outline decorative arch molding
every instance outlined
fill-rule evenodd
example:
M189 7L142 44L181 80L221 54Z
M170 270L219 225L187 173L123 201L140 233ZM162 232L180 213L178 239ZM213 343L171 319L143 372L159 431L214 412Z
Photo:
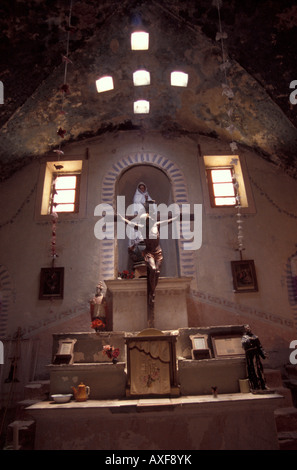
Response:
M101 201L114 207L116 196L116 184L122 173L131 167L137 165L151 165L163 171L169 179L171 184L172 190L173 201L179 205L188 204L188 190L185 178L182 171L175 162L164 156L156 153L146 152L138 152L121 158L115 163L113 163L110 169L105 175L103 179L101 194ZM113 279L115 275L115 240L105 239L101 241L100 258L99 278L103 280ZM183 249L184 240L182 234L178 242L179 270L181 276L186 276L195 278L196 274L193 251Z
M287 282L288 296L288 300L293 313L296 332L297 330L297 252L290 256L287 262L285 269L286 278Z
M11 278L7 269L4 265L0 265L0 338L4 338L6 336L8 320L9 311L12 300L13 290Z

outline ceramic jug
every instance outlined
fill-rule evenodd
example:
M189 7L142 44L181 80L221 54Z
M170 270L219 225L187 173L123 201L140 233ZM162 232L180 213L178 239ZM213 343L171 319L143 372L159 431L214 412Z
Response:
M79 402L85 401L88 399L90 392L90 387L85 385L82 382L77 388L73 387L72 388L72 389L74 393L74 397L76 401L81 401Z

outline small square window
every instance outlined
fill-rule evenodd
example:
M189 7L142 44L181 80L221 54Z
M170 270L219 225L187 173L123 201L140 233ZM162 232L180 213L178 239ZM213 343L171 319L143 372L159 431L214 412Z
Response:
M171 85L174 86L183 87L187 87L188 83L188 74L180 71L175 71L171 73Z
M134 113L137 114L148 114L150 109L150 104L148 101L144 100L139 100L135 102L134 103Z
M150 83L150 74L148 71L144 70L138 70L133 73L133 82L135 86L142 86L149 85Z
M149 35L147 32L139 31L131 34L131 49L134 50L148 50L149 48Z
M98 93L106 92L107 91L112 90L114 89L113 78L110 76L104 76L96 80L96 86Z

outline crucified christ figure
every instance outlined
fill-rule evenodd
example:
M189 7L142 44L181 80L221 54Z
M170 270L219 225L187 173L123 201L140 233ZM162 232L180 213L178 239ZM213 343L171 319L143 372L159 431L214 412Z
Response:
M151 216L147 210L146 213L139 215L140 222L130 221L118 214L125 223L142 231L144 243L145 243L145 249L142 253L147 266L147 295L148 317L148 322L150 327L153 327L154 319L154 310L155 292L159 277L163 259L163 253L160 244L160 236L159 227L163 224L167 224L176 220L180 216L176 216L170 219L158 221L155 216L155 213Z

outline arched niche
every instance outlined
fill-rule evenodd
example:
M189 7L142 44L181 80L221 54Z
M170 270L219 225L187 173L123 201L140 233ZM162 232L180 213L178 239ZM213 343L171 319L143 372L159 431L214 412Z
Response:
M118 161L112 163L103 178L101 192L101 202L110 205L116 210L116 194L120 191L127 192L127 198L132 199L138 181L131 182L131 187L125 189L125 179L121 180L124 173L130 169L135 168L134 171L139 172L134 174L135 181L141 176L142 168L147 171L153 168L161 170L161 173L150 173L152 175L164 175L168 178L164 187L166 196L180 207L183 204L188 204L188 192L186 180L182 171L175 162L166 156L157 153L147 152L136 152L120 157ZM118 268L118 263L117 250L118 252L117 240L105 238L100 243L99 274L99 280L113 279L117 276ZM195 278L196 272L194 259L192 251L183 249L184 241L182 235L180 240L176 241L178 255L175 261L179 263L177 268L178 276L185 276ZM155 187L155 181L152 176L147 182L152 197L155 197L154 193ZM125 175L129 182L132 173ZM170 191L166 190L170 181ZM122 188L117 187L121 181ZM161 204L161 187L160 190L160 202ZM166 251L164 256L168 257ZM127 241L126 243L125 250L127 249ZM163 269L162 276L165 276ZM147 173L143 174L146 178Z
M125 196L125 209L133 202L133 198L139 182L145 182L150 195L158 205L163 203L168 206L174 202L173 198L171 181L163 170L152 165L148 164L142 164L138 165L134 165L123 171L117 181L115 189L116 196ZM161 245L163 252L164 259L161 271L161 276L166 277L175 277L179 276L178 249L176 240L172 239L170 228L168 240L161 240ZM117 240L117 246L116 250L117 256L117 271L130 270L131 266L128 252L129 238L126 236L125 240Z

